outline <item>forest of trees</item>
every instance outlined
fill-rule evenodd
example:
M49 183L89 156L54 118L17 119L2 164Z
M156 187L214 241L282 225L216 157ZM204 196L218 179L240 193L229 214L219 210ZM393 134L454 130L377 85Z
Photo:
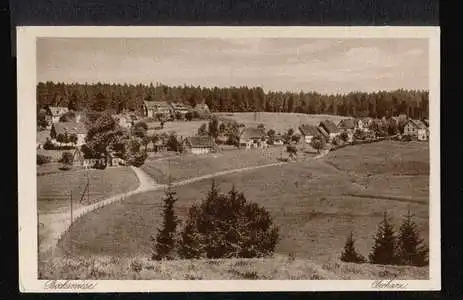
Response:
M49 105L66 106L74 110L79 110L85 108L100 111L107 109L113 109L120 113L124 108L142 113L143 100L151 100L175 102L182 102L193 106L197 103L206 103L213 112L251 112L255 111L276 112L291 112L315 114L331 114L356 117L374 117L393 116L403 113L414 119L421 119L428 118L428 109L429 95L428 91L412 90L379 91L374 93L352 92L348 94L324 95L314 92L300 92L300 93L265 91L259 87L244 87L210 88L190 86L176 86L172 87L160 84L151 85L107 84L100 83L94 84L71 84L47 82L37 84L37 109L44 108Z

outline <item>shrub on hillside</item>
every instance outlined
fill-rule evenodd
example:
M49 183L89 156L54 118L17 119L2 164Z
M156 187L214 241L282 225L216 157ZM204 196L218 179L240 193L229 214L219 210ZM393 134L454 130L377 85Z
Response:
M163 220L162 226L159 230L154 240L155 242L155 248L152 256L152 260L173 259L174 258L173 253L175 249L176 245L176 233L178 222L177 218L174 211L174 205L177 200L176 193L170 185L165 192L165 196L163 200L163 210L162 214Z
M394 230L391 219L390 219L385 211L383 221L379 225L377 231L372 251L369 255L369 261L374 264L391 265L397 263L396 248L396 238Z
M37 165L41 165L51 162L51 157L49 156L37 154Z
M351 232L347 239L345 244L344 249L340 257L341 261L345 262L362 263L366 261L364 257L359 253L357 251L355 248L355 241L353 237L353 233Z
M405 142L409 142L413 140L412 136L408 135L403 135L401 139L401 141Z
M420 238L416 223L414 222L411 214L409 210L399 230L398 243L398 249L397 254L399 263L403 265L422 266L428 265L428 249L423 243L423 239Z
M62 156L59 162L64 164L65 165L72 165L73 163L74 157L72 153L67 151L66 151L62 153Z
M242 258L264 257L273 254L274 250L279 238L278 227L274 225L269 212L264 208L254 203L248 202L243 193L239 192L233 187L228 194L220 194L213 180L211 188L205 200L200 204L190 208L188 217L179 242L179 255L183 258Z

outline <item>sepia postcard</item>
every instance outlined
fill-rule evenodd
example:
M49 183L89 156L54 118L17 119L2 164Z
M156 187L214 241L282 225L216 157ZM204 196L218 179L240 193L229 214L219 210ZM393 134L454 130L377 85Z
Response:
M440 27L17 27L18 132L19 286L21 292L138 292L251 291L393 291L441 290L440 206Z

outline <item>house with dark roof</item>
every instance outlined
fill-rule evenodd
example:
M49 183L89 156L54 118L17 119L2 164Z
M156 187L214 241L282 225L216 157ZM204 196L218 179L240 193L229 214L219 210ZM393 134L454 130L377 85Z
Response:
M340 135L341 132L334 122L333 122L329 120L321 121L318 127L319 131L327 138L331 141L336 137Z
M146 117L154 117L152 118L159 116L167 118L171 117L173 111L171 105L164 101L144 101L143 109Z
M85 144L85 140L87 133L87 129L84 123L80 122L58 122L53 124L51 129L50 134L51 139L56 141L59 143L63 143L67 144L71 143L77 146L81 146L81 145ZM75 142L67 141L62 142L58 140L60 135L67 138L72 139L71 137L75 136Z
M301 133L304 143L310 144L312 140L315 136L319 136L322 134L319 129L318 127L312 125L304 124L300 126L299 125L299 130Z
M246 149L255 148L265 148L268 146L266 141L267 137L267 136L266 132L264 128L248 127L246 127L241 130L240 135L240 142L239 140L240 147L245 147Z
M404 129L404 135L408 135L417 138L417 139L422 141L430 139L429 138L429 131L425 124L422 121L418 120L413 120L411 119L405 124Z
M341 131L344 130L349 131L353 131L355 128L355 120L350 118L348 119L344 119L339 122L337 126Z
M193 136L185 139L185 144L187 149L193 154L206 154L211 152L217 147L213 138L209 136Z
M53 124L54 123L59 122L59 120L61 117L63 115L69 111L70 110L66 107L53 106L49 106L47 110L47 112Z
M199 103L195 105L194 110L195 110L201 113L201 112L204 113L210 113L210 110L207 104L205 103Z
M179 113L184 117L187 113L191 111L191 107L188 106L182 103L178 102L173 102L170 104L172 109L173 113Z

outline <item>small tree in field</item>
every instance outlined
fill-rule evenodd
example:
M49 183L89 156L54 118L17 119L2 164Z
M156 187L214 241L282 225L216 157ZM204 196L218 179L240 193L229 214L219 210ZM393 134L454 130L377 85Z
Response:
M179 253L182 258L197 258L201 257L210 258L243 258L264 257L272 254L278 241L278 227L273 225L273 221L268 211L254 203L248 202L243 193L237 192L234 186L228 194L219 193L218 189L213 180L211 188L205 200L200 204L192 207L189 212L189 216L181 235Z
M291 159L292 159L296 158L297 154L297 150L296 146L292 145L287 145L287 151Z
M345 244L344 249L340 257L341 261L345 262L362 263L366 261L364 257L359 253L357 251L355 248L355 241L353 237L353 233L351 232L347 239Z
M73 164L74 158L73 154L70 152L67 151L62 153L62 156L59 162L60 162L63 164L63 168L65 169L69 169L71 168Z
M400 264L418 266L424 266L428 264L428 249L423 243L423 239L420 239L416 223L413 221L413 217L409 209L407 214L399 230L398 245L398 258Z
M157 235L155 239L155 247L154 252L152 258L154 260L169 259L173 259L173 252L176 246L176 236L178 221L174 211L174 205L177 200L176 193L170 185L165 192L165 197L163 200L163 213L162 211L163 221L162 226L159 230Z
M372 251L369 255L369 261L374 264L379 264L388 265L397 263L396 252L396 237L394 233L394 229L390 219L385 211L383 220L378 227Z
M320 150L324 148L325 144L325 140L320 136L314 136L311 141L311 146L315 149L320 153Z
M207 124L203 123L199 128L198 131L198 135L201 136L207 135Z
M344 142L347 142L349 140L349 136L347 132L348 131L342 131L340 135L340 139Z

